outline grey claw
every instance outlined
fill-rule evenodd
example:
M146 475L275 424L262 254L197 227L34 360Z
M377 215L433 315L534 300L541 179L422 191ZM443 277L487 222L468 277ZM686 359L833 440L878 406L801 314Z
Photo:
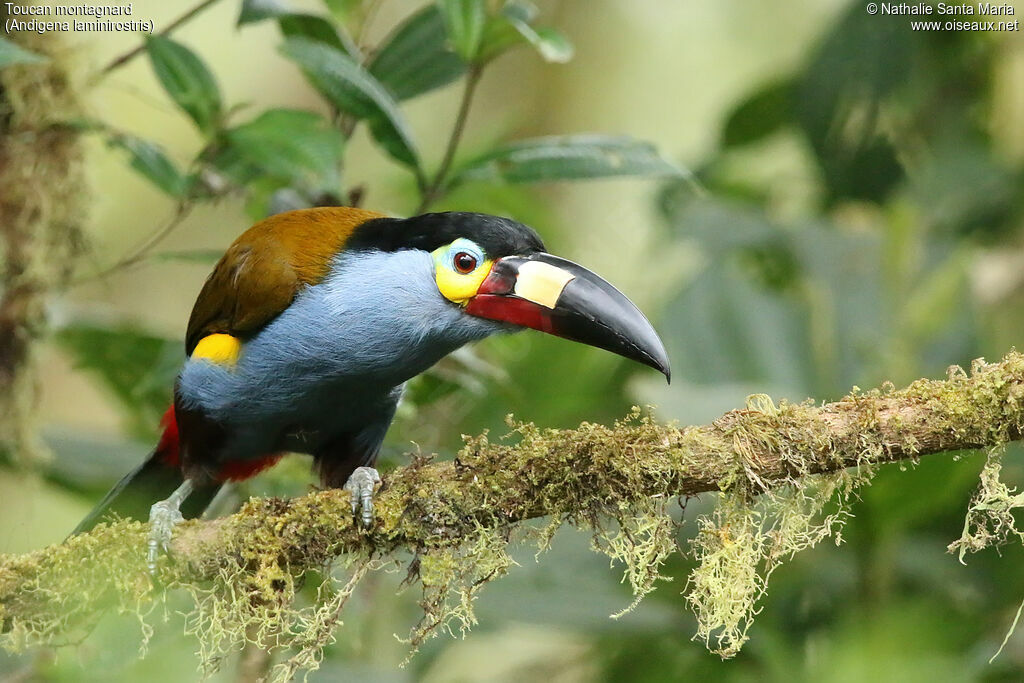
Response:
M147 566L151 575L155 575L160 551L168 553L174 527L179 523L183 521L183 517L178 508L172 501L165 500L154 504L151 508L150 515L151 526L148 541Z
M352 473L342 489L350 492L353 516L361 510L360 519L364 527L371 527L373 520L373 494L377 485L382 481L378 471L371 467L358 467Z

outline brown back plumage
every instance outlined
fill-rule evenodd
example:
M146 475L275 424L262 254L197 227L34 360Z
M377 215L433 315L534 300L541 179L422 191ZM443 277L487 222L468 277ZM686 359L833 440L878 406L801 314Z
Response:
M190 356L200 340L210 334L223 333L243 338L253 335L288 307L302 286L317 284L326 276L332 258L342 249L355 228L366 221L381 217L379 213L347 207L321 207L278 214L259 222L244 233L230 246L207 279L196 301L187 327L186 351Z

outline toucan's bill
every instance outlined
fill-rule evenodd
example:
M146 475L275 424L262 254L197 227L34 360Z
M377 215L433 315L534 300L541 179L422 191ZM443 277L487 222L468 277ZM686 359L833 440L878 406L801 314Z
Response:
M649 321L627 297L608 282L589 270L573 262L545 253L537 253L526 256L510 256L496 260L474 296L467 303L465 312L480 317L523 326L607 350L649 366L661 372L670 380L670 365L664 345Z

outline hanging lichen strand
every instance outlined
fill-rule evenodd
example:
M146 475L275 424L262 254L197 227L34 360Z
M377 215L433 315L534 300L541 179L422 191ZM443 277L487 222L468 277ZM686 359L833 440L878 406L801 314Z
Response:
M773 403L762 395L707 426L681 428L657 423L637 411L611 427L586 423L573 430L544 430L510 421L514 437L494 443L485 435L469 439L454 462L432 462L422 457L388 474L377 498L375 526L369 532L353 526L347 493L328 489L291 500L253 499L231 518L182 524L175 537L173 558L162 559L156 583L145 572L145 526L134 521L108 525L29 555L0 557L0 620L3 646L11 650L62 641L90 624L104 608L142 616L169 590L186 590L195 601L187 627L199 640L204 667L211 668L245 641L285 654L274 675L280 679L317 666L323 646L331 641L348 598L370 571L402 569L422 592L423 619L409 631L412 648L438 632L465 629L474 624L473 599L483 586L513 569L507 545L530 535L543 547L564 523L590 530L596 548L625 566L625 579L639 598L656 586L660 564L677 549L677 522L666 503L675 497L721 490L716 510L698 521L692 552L698 562L684 591L698 618L698 637L726 657L741 648L772 571L795 553L835 534L850 515L846 504L852 489L868 480L878 464L930 454L999 446L1020 437L1024 410L1024 356L1013 352L997 364L975 363L970 376L955 367L944 381L920 380L900 391L888 386L825 405ZM957 549L974 550L1019 534L1009 512L1022 501L998 481L998 460L989 464ZM300 579L340 559L345 577L340 584L325 578L313 606L299 606L295 598ZM544 515L551 523L540 530L521 522ZM415 559L401 566L406 550Z

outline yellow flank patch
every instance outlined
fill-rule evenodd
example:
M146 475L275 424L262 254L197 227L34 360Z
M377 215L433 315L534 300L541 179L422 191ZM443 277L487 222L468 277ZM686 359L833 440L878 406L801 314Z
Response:
M553 309L566 285L574 278L573 274L550 264L538 261L528 261L520 266L514 290L515 295L551 309Z
M191 358L196 359L202 358L218 364L235 365L240 355L241 349L241 341L232 335L220 333L215 333L202 338L198 343L191 354Z

